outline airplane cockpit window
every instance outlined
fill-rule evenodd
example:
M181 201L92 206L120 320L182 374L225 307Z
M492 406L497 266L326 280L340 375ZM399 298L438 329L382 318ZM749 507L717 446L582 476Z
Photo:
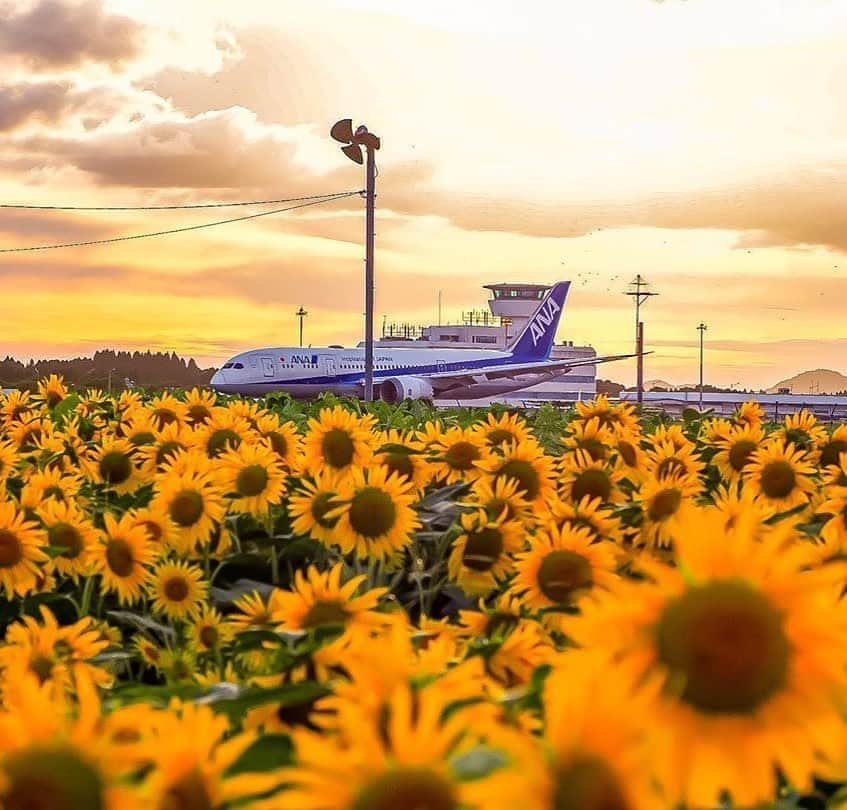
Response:
M222 368L225 369L229 369L233 367L233 363L229 362L227 363L225 363Z
M243 363L238 362L233 364L233 368L238 369L243 369L244 367Z

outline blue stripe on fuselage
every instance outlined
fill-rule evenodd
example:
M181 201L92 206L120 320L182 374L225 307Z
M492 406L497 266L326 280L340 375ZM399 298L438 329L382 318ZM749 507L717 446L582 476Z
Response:
M453 363L435 363L426 365L389 369L374 369L374 380L380 378L385 379L400 376L424 376L429 373L433 374L453 371L462 372L494 367L506 367L510 365L520 365L526 361L516 362L516 357L506 356L502 358L485 358L478 360L469 360ZM363 379L364 370L355 372L330 376L323 376L300 378L287 378L280 380L257 380L247 384L256 385L304 384L357 383ZM532 373L533 369L528 369L523 373ZM543 367L536 369L542 371Z

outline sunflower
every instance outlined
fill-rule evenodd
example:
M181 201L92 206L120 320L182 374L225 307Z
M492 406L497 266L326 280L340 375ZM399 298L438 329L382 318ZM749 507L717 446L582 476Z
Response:
M136 408L123 414L121 420L114 425L115 434L125 439L137 450L155 443L160 429L149 411L143 408Z
M338 405L331 409L327 408L322 409L317 417L309 420L308 429L302 444L303 457L301 463L304 471L313 475L320 472L344 472L367 465L370 461L374 448L376 438L372 431L373 421L372 417L360 417Z
M276 769L267 773L249 772L237 774L231 772L231 768L257 738L253 732L231 734L228 720L225 715L216 714L210 706L173 701L168 710L159 716L148 739L146 755L153 764L145 780L144 793L152 799L146 806L152 810L207 810L244 804L249 797L267 793L282 781Z
M280 503L286 488L286 475L280 462L269 441L251 445L243 444L238 449L231 449L221 454L218 459L218 479L231 499L232 507L235 511L244 512L259 517L267 514L271 506Z
M765 501L777 511L785 511L806 503L816 487L810 476L814 474L814 468L806 459L804 451L797 449L791 444L784 445L779 441L767 443L755 451L750 461L743 469L744 487L750 487L754 495Z
M166 561L158 564L153 570L148 586L151 598L153 611L162 612L171 619L184 619L192 616L199 611L208 591L208 584L203 577L203 571L197 566L182 562L170 562Z
M0 495L5 491L7 479L13 474L18 461L18 455L15 445L8 441L0 441Z
M259 419L269 412L256 401L248 399L237 398L229 401L225 407L234 416L244 419L248 424L252 430L255 430Z
M778 534L759 540L753 517L742 517L731 531L725 531L718 515L701 513L688 520L676 539L677 565L672 567L644 559L640 562L647 581L619 581L610 592L595 591L581 603L581 615L565 617L569 637L579 646L597 651L629 690L642 694L648 703L641 719L656 774L667 795L668 805L714 806L727 790L735 807L770 802L776 794L775 774L781 769L789 783L802 792L810 786L812 774L846 747L847 735L841 712L847 679L847 605L835 590L846 574L843 565L833 564L808 571L804 549L786 544Z
M36 401L43 402L45 406L48 410L52 410L68 396L68 390L61 375L52 374L46 379L38 381L38 397Z
M201 390L194 386L185 396L185 421L192 426L197 426L205 423L210 420L217 402L217 396L214 392L206 390Z
M105 528L101 545L93 551L95 565L102 578L104 591L116 593L121 604L132 604L138 600L149 577L147 566L153 562L154 551L144 528L135 524L131 515L126 514L118 521L107 512L104 516Z
M144 663L155 669L160 669L162 665L162 657L164 649L155 642L142 635L138 634L133 638L133 646Z
M154 398L149 404L147 408L157 428L160 430L170 423L185 421L187 412L186 404L167 392Z
M466 726L461 712L445 713L451 697L433 686L414 691L405 683L392 689L384 706L384 722L352 722L357 713L351 712L350 728L345 724L334 737L299 728L292 732L296 750L296 767L282 769L280 774L289 787L266 804L267 810L381 810L389 808L417 808L431 810L455 810L466 805L466 784L457 779L452 768L453 759L473 747L473 735ZM496 807L496 798L484 794L485 777L481 777L474 786L475 793L483 795L484 803L476 806Z
M353 577L342 585L342 564L338 563L328 571L322 573L314 566L309 566L305 573L301 569L295 572L291 590L276 590L271 597L272 618L281 629L289 632L306 631L329 624L338 624L348 628L355 626L366 628L386 623L389 617L376 611L380 599L388 592L388 588L372 588L357 596L357 592L367 577L363 575Z
M764 411L759 403L754 401L748 401L741 404L733 416L732 422L737 425L760 425L764 418Z
M595 461L605 461L611 454L614 444L614 432L611 426L607 424L602 424L598 415L586 420L574 420L568 426L565 435L562 439L562 444L568 451L583 450Z
M304 478L299 480L300 490L293 490L287 500L288 511L292 519L292 531L297 534L310 536L314 539L326 543L332 542L335 528L338 522L338 516L327 516L341 504L337 501L338 477L334 474L319 474L314 475L314 481Z
M140 469L147 477L151 477L157 473L162 472L165 466L181 453L185 453L198 446L198 439L195 433L184 423L176 421L168 424L154 432L154 441L145 443L137 448L136 455Z
M450 484L466 481L472 481L482 476L484 463L492 459L492 453L486 445L482 434L471 428L463 428L454 426L444 431L429 435L418 433L418 438L428 449L428 460L434 479L444 484Z
M634 406L628 403L622 402L617 405L611 405L606 395L601 394L589 402L578 401L574 404L580 420L585 421L597 417L601 425L610 427L619 426L630 429L637 429L638 423Z
M816 447L818 463L822 471L826 468L832 466L836 467L840 466L841 453L847 453L847 424L839 424L830 434L826 434L818 440Z
M20 454L31 454L39 449L39 444L45 436L50 436L55 433L55 427L51 420L38 417L29 417L12 425L8 429L8 435Z
M659 479L663 479L681 476L688 477L698 476L706 466L695 454L695 446L691 443L679 446L668 440L654 442L652 447L646 451L648 458L645 470L647 474Z
M45 541L44 532L33 522L26 520L23 513L18 510L14 502L8 501L0 501L0 583L5 591L7 599L11 600L15 594L24 596L35 588L39 577L42 576L40 565L49 559L41 549Z
M227 620L236 630L267 629L276 626L269 603L257 590L242 595L232 603L238 612L227 615Z
M174 531L174 526L167 514L147 507L130 511L134 525L144 527L149 540L157 551L161 553L170 543L171 537Z
M0 398L0 413L3 416L4 422L8 428L16 423L26 421L33 411L33 403L30 402L31 393L28 391L14 390L7 394L3 394Z
M98 724L101 710L94 685L82 682L78 689L78 710L74 712L68 698L56 694L49 683L40 684L35 676L28 675L6 685L4 692L5 711L0 714L0 805L9 810L37 807L41 810L64 810L68 808L88 808L99 810L140 810L145 806L137 792L119 784L123 776L113 759L110 741L99 734Z
M540 739L510 730L495 733L492 743L500 744L509 757L510 767L493 773L484 794L497 795L500 807L524 807L528 810L612 810L663 810L669 806L652 784L649 752L644 743L639 714L642 708L605 667L600 655L572 650L553 658L553 670L544 683L542 704L544 732Z
M202 455L190 454L178 459L165 467L164 472L157 476L154 496L149 509L166 515L174 526L172 544L183 553L188 553L198 545L207 545L210 541L215 524L221 520L226 510L223 493L206 458Z
M532 510L532 504L525 498L519 482L516 478L503 477L495 478L482 477L473 482L466 505L483 509L492 520L518 521L526 526L535 522L535 515Z
M286 470L294 470L299 454L301 439L296 426L292 421L281 422L275 414L265 413L257 418L255 429L262 438L269 442L278 459Z
M655 429L652 435L646 437L649 444L655 448L662 444L669 443L673 446L674 450L682 450L686 448L694 449L695 445L685 434L681 425L677 424L659 424Z
M694 499L700 494L701 486L697 478L687 477L677 477L659 480L654 478L648 479L643 483L636 499L642 510L642 521L640 531L640 543L653 547L668 548L677 538L682 519L690 516L690 511L694 506Z
M584 497L577 503L562 500L556 497L552 498L548 501L548 521L558 528L571 527L587 529L595 542L605 540L620 543L622 539L621 520L605 507L599 498Z
M764 432L760 424L747 424L736 426L730 426L726 432L714 441L714 446L719 449L710 462L716 467L725 481L733 483L739 480L744 469L750 462L755 452L764 441Z
M134 492L144 481L134 461L134 448L127 439L106 438L94 450L90 456L80 459L83 469L90 480L118 493Z
M192 648L198 653L205 653L214 654L229 643L234 636L234 630L231 624L223 619L220 613L213 607L207 604L202 606L189 623L189 642Z
M428 482L431 474L431 469L424 455L424 445L410 432L402 432L395 429L391 429L379 435L378 447L373 458L374 463L384 467L391 473L396 473L413 486L416 491L423 490Z
M410 484L404 481L395 473L389 474L385 467L374 466L366 470L353 469L349 476L340 481L337 496L338 506L326 514L325 519L339 518L329 542L337 546L345 553L354 553L360 558L368 557L374 560L390 559L409 544L413 532L421 525L413 507L416 498L412 493Z
M69 474L58 468L48 467L42 470L37 470L32 473L21 491L20 502L22 506L37 512L45 505L52 502L59 502L68 503L76 500L83 483L82 477L77 474Z
M518 481L518 492L536 508L543 508L546 499L556 491L553 480L554 472L554 462L535 441L527 441L520 445L511 444L500 448L500 454L479 465L495 479L512 479Z
M516 555L516 575L510 590L531 610L538 611L547 608L569 606L590 589L597 587L605 588L616 579L615 570L616 562L614 545L604 542L597 542L589 529L551 526L539 532L530 540L530 550Z
M744 516L754 516L756 520L758 529L764 535L770 530L767 522L776 512L774 507L764 500L755 498L751 489L740 487L737 483L732 485L726 484L718 487L711 495L712 504L711 508L720 514L725 531L731 530L738 521Z
M703 444L711 446L715 446L728 436L735 426L731 421L722 417L715 417L703 421L699 435L699 441ZM741 427L747 426L743 424Z
M98 542L98 534L93 524L82 510L74 504L50 499L45 502L39 512L46 534L47 544L54 549L61 549L61 553L52 558L52 567L63 575L68 576L76 581L80 575L89 575L93 556Z
M641 445L641 437L639 433L622 427L614 427L611 441L612 447L612 452L611 456L615 466L621 474L621 478L628 481L635 486L646 477L647 456Z
M770 435L769 439L780 440L785 446L791 444L796 448L807 452L807 457L810 462L817 463L819 456L817 447L826 440L827 436L826 428L819 424L817 418L809 411L803 409L797 413L789 414L784 417L782 427Z
M606 462L593 460L585 450L577 450L562 457L560 463L559 491L564 500L579 504L584 498L598 499L603 503L618 503L626 498L618 485L624 476L618 467L611 466Z
M847 487L847 452L839 453L838 464L831 464L821 468L821 482L823 490L827 490L833 487Z
M454 542L447 564L450 580L459 584L465 593L472 596L486 594L496 587L498 583L511 573L514 567L514 553L521 550L524 532L523 527L519 522L497 519L491 520L483 509L461 514L460 523L462 533Z
M212 417L196 429L197 444L209 458L216 458L227 449L239 447L251 434L251 429L247 420L226 408L216 407L213 411Z
M490 411L486 415L486 421L475 426L475 430L481 434L486 445L493 451L498 451L501 447L514 443L520 443L532 440L534 437L525 419L516 413L502 413L499 417Z

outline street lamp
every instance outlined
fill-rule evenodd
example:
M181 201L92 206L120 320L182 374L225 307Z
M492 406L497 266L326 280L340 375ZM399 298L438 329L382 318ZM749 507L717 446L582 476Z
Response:
M375 206L375 183L376 175L375 152L381 145L379 137L368 131L366 125L360 125L354 132L352 128L352 120L348 118L337 121L331 128L330 134L333 139L344 144L341 151L353 162L366 167L366 189L365 193L366 207L365 238L365 376L364 399L369 402L373 400L373 310L374 288L374 228ZM362 152L362 147L366 148L366 162Z
M704 339L704 334L708 327L702 321L697 328L700 333L699 366L699 409L702 413L703 405L703 361Z
M295 314L299 319L299 344L301 348L303 345L303 331L304 319L309 313L301 306Z

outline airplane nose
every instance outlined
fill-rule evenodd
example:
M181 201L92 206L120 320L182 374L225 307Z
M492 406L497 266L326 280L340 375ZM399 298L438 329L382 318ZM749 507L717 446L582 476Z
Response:
M221 371L217 371L211 379L210 384L211 387L216 387L222 385L226 383L226 379L224 373Z

